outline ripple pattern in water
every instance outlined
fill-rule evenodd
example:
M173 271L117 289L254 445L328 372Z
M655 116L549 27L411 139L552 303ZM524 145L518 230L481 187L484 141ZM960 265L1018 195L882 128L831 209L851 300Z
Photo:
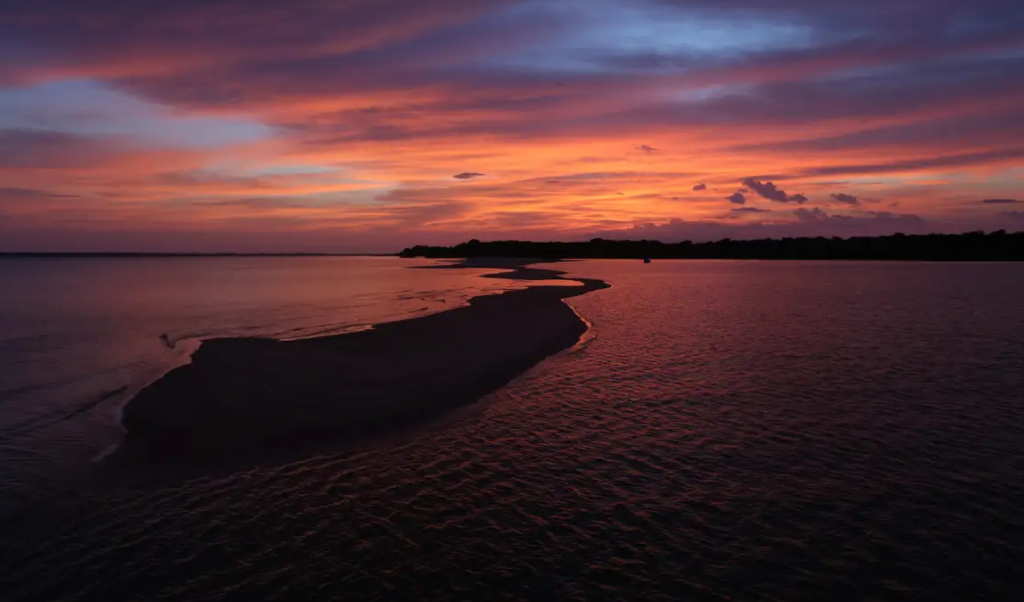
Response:
M0 589L4 600L485 600L1017 600L1024 589L1024 458L1024 328L1022 267L1008 265L672 263L585 262L571 266L571 272L606 279L615 286L570 302L595 325L592 338L576 349L551 359L463 415L402 442L159 486L96 487L40 503L0 525Z
M35 491L60 485L115 445L122 436L120 409L134 394L172 368L185 364L203 339L226 337L310 338L364 329L374 324L430 314L461 305L473 297L526 286L524 282L479 277L499 269L438 270L408 269L436 265L439 261L385 257L282 257L0 258L0 515L30 499Z

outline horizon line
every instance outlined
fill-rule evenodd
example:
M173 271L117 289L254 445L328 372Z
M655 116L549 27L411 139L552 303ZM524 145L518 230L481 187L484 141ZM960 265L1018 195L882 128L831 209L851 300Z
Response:
M135 251L0 251L0 258L7 257L171 257L359 257L378 257L397 256L398 252L388 253L366 253L322 252L208 252L169 251L165 252Z
M535 240L503 239L481 240L473 238L446 245L414 244L394 252L294 252L272 251L237 252L231 251L74 251L0 251L0 258L11 257L209 257L379 257L400 256L405 251L419 247L440 248L451 248L468 244L474 241L483 244L501 242L540 244L572 244L589 243L595 240L610 242L646 242L673 245L687 242L694 244L720 243L725 241L736 242L750 242L771 240L828 239L876 239L903 236L907 237L924 236L963 236L971 234L991 235L1001 232L1007 235L1024 234L1024 230L995 229L997 230L970 230L954 233L946 232L912 233L897 232L883 235L826 236L822 235L815 236L744 238L725 238L716 240L696 241L689 239L674 241L666 241L657 239L613 238L594 237L580 240Z

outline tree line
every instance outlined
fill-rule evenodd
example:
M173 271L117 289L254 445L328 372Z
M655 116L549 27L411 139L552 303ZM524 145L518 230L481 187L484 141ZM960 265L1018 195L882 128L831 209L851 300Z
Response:
M979 231L960 234L895 235L872 237L812 237L746 240L723 239L718 241L697 243L690 241L671 243L649 240L610 240L598 238L583 242L480 241L475 239L449 247L420 245L404 249L399 255L403 257L447 258L484 257L530 257L556 259L578 258L641 259L747 259L878 260L975 261L1024 261L1024 232L1010 233L1000 230L990 233Z

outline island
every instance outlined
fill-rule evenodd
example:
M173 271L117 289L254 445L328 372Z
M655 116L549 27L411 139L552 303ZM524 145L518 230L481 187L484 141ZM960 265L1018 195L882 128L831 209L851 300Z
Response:
M229 338L204 341L188 363L143 389L123 410L124 440L112 462L199 464L258 460L270 452L324 443L344 443L414 425L475 401L504 385L544 359L576 344L589 327L563 300L609 286L601 280L574 279L556 285L538 285L494 295L475 297L466 306L424 317L378 325L369 330L348 334L291 341L250 338ZM527 266L535 260L471 261L448 267L500 267L508 270L488 276L526 280L564 280L560 271Z
M416 246L404 249L399 255L403 257L451 258L476 257L513 257L637 259L727 259L792 260L907 260L930 261L1024 261L1024 232L1010 233L1000 230L990 233L978 231L959 234L895 235L874 237L829 238L823 237L742 240L726 239L708 242L687 241L668 243L652 240L608 240L600 238L576 242L480 241L475 239L451 247L433 246Z

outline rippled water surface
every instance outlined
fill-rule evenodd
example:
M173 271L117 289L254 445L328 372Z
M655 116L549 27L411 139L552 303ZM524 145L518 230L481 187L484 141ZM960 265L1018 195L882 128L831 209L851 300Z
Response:
M424 270L407 268L439 263L427 260L403 260L391 257L258 257L82 258L0 258L0 511L29 497L35 489L64 481L61 467L75 471L121 439L120 408L137 390L173 367L186 362L202 338L256 336L291 339L334 334L365 328L372 324L429 314L459 305L475 295L520 287L523 283L478 277L498 270Z
M4 600L491 600L1017 600L1024 591L1024 326L1024 265L662 262L583 262L564 265L573 274L604 278L614 287L569 301L594 327L584 344L551 359L467 411L397 441L157 486L104 483L45 498L0 524L0 591Z

